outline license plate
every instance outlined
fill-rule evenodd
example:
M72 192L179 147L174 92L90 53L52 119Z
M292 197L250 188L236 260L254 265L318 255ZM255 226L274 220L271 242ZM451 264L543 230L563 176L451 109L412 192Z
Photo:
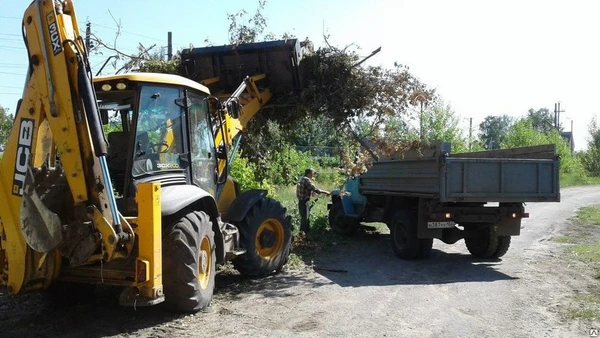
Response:
M429 222L427 223L427 227L430 229L451 228L455 227L455 223L451 221L446 221L448 222Z

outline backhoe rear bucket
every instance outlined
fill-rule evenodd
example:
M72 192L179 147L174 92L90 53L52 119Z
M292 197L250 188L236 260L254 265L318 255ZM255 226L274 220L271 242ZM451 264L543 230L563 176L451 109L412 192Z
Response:
M302 56L302 51L298 39L289 39L234 45L228 45L188 49L182 50L182 71L185 76L195 81L208 85L213 93L231 93L238 87L245 77L262 74L266 74L266 81L262 86L269 86L274 93L283 92L301 91L303 84L300 63ZM214 82L217 77L219 82Z
M62 225L59 217L45 206L36 192L31 172L30 170L26 176L20 215L21 229L26 242L32 249L38 252L43 253L49 252L58 246L62 241Z

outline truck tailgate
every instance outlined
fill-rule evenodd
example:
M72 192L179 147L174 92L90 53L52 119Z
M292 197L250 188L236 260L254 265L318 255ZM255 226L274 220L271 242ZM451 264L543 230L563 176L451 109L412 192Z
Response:
M527 202L560 201L559 186L559 160L539 159L503 158L449 158L445 160L440 173L440 201L459 202L463 201L476 202Z

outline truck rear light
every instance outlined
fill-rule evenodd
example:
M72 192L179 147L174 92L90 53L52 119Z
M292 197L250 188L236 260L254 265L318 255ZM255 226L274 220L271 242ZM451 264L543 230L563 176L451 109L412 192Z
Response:
M511 216L510 217L514 219L525 218L529 218L529 213L513 213L509 215Z
M433 220L448 220L453 218L454 216L454 214L450 213L433 213L429 215L429 218Z

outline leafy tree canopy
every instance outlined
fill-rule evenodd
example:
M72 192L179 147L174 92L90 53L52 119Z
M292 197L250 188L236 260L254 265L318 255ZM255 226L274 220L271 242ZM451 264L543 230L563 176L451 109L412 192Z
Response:
M479 127L480 131L479 136L486 146L487 149L498 149L503 142L513 122L511 117L507 115L502 115L498 116L487 116L484 121L480 123Z

